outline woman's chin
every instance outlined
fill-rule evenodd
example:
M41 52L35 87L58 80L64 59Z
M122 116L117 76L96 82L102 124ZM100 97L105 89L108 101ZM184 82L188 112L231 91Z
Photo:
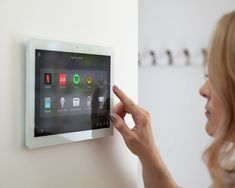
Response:
M206 130L207 134L212 137L214 137L215 129L208 121L205 128L206 128Z

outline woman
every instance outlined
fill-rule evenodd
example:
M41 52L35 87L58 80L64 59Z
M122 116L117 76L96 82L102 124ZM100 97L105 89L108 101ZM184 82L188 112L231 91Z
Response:
M204 153L204 158L212 178L214 188L222 188L235 187L235 163L233 160L235 148L234 146L235 138L235 11L222 17L217 26L209 47L208 54L208 78L200 90L200 94L207 99L206 110L206 115L208 120L206 124L206 130L208 134L214 137L214 141L212 143ZM158 149L154 144L151 127L150 116L148 112L137 105L125 95L126 94L115 85L112 89L121 102L115 106L114 114L110 114L110 118L116 128L122 135L128 148L136 155L138 156L142 164L144 184L146 188L177 188L178 186L171 176L165 165L161 157ZM135 124L134 128L130 129L126 124L124 120L126 113L131 114Z

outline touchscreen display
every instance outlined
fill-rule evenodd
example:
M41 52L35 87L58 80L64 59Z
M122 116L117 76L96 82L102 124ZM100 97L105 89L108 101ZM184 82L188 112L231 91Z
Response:
M35 137L72 132L104 128L110 127L109 119L110 107L110 80L111 58L110 56L65 52L35 49L35 68L36 72L35 81L35 129L34 133Z

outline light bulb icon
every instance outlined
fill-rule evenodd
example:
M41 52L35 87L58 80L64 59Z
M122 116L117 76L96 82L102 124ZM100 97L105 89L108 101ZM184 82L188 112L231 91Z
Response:
M63 98L62 96L60 99L61 108L64 108L65 100L64 96Z

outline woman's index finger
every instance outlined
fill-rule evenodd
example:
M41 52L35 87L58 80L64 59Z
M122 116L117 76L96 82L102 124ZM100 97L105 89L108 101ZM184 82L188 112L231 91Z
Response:
M129 113L133 115L139 114L140 112L140 111L136 104L128 97L127 97L125 93L116 86L113 86L113 91L115 94L120 100L124 106L125 109L127 113Z

